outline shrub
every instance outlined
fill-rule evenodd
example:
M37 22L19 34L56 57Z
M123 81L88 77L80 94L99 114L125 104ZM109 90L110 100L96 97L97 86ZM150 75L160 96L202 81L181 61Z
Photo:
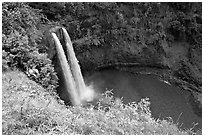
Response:
M2 14L2 22L3 22L2 26L3 30L2 39L2 47L3 71L9 68L15 68L19 69L24 72L32 79L39 83L44 87L50 90L54 90L57 85L57 77L50 59L47 57L46 53L39 53L39 49L43 47L39 45L39 44L42 39L43 34L41 28L41 27L44 22L45 17L41 14L39 10L35 10L30 7L25 3L3 3ZM33 73L35 69L35 74Z
M58 103L54 98L45 92L43 88L27 78L23 73L17 72L11 72L3 74L2 107L2 133L8 135L14 134L19 135L26 134L24 135L32 134L36 135L37 134L52 134L56 135L67 134L69 135L74 134L80 134L84 135L88 134L97 135L128 135L147 134L151 135L156 134L191 134L192 132L183 131L178 128L174 123L167 120L161 120L152 118L151 113L149 109L150 101L147 99L142 99L139 103L135 103L125 104L119 99L114 99L112 92L106 92L98 101L98 105L92 105L92 104L85 106L65 107L62 103Z
M57 84L58 78L51 61L47 56L47 54L42 54L44 53L39 54L36 50L35 52L30 53L29 52L28 57L29 55L27 63L24 66L28 67L26 68L26 72L28 76L28 77L40 84L49 91L54 91L54 90L57 86ZM34 72L35 69L38 72Z

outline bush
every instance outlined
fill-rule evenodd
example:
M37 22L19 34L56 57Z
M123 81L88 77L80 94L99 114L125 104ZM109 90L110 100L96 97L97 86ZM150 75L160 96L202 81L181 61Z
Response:
M180 130L173 122L166 120L161 120L152 118L150 108L149 110L150 102L148 99L143 99L138 103L125 104L119 99L115 99L112 93L108 91L97 101L97 105L91 104L84 106L67 107L61 103L56 101L55 97L45 92L43 88L27 78L22 72L15 72L3 73L2 102L2 133L8 135L14 134L17 135L39 134L60 135L65 134L69 135L74 134L80 134L85 135L89 134L94 135L135 135L140 134L144 135L165 134L191 134L194 132Z
M45 17L41 14L39 10L35 10L30 7L25 3L3 3L2 14L2 20L3 24L2 26L3 30L2 39L2 50L3 70L7 70L9 67L13 69L15 68L19 69L24 72L32 79L39 83L45 88L49 89L49 91L55 89L57 85L57 77L52 64L51 60L47 57L46 53L39 53L39 49L42 48L39 44L41 42L43 34L41 28L44 22Z
M58 82L57 84L58 79L57 74L54 69L54 67L50 59L48 59L47 54L42 54L44 53L39 54L36 50L35 52L30 53L29 52L28 57L29 55L27 63L24 65L28 68L26 68L26 73L28 76L30 78L40 84L49 91L52 92L54 91L57 86Z
M167 26L167 30L173 35L176 41L180 40L180 41L184 40L188 42L192 45L196 45L198 47L196 48L201 48L202 42L202 38L201 40L202 34L202 3L197 2L197 3L188 2L184 3L178 3L180 2L174 3L167 3L170 9L168 12L170 19L169 17L169 22Z

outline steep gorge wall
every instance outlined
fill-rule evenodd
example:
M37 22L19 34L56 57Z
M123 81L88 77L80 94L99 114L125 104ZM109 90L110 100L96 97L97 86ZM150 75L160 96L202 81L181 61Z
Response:
M146 66L159 67L163 68L164 66L169 67L169 64L164 60L166 59L165 54L167 53L163 52L159 53L155 49L150 47L146 47L141 44L139 45L133 42L121 42L120 46L117 44L112 46L106 45L98 47L94 47L90 50L87 50L83 52L79 52L81 47L83 48L83 46L77 45L77 43L74 44L76 50L77 56L77 57L80 61L82 68L86 71L96 69L104 66L111 66L110 64L116 65L117 67L117 64L126 64L126 65L130 64L131 67L135 63L137 67L139 63L142 66Z
M187 48L191 46L186 42L177 42L171 43L163 42L162 48L164 48L160 52L150 47L146 47L132 43L124 42L120 44L122 45L93 47L91 50L87 50L83 52L79 52L81 46L76 43L74 45L77 54L77 58L78 58L82 67L83 72L89 71L93 71L101 68L133 66L138 67L142 66L143 67L150 67L155 68L168 69L172 76L176 77L177 79L188 83L194 87L193 90L198 91L196 92L201 92L202 74L201 68L202 60L199 55L194 54L191 60L195 60L197 63L197 65L190 62L189 57L190 52Z

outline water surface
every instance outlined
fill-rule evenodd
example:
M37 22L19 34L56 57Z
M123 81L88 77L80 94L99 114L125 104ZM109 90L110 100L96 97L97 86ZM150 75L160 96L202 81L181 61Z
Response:
M143 98L148 97L151 103L150 108L152 112L153 117L162 119L164 118L171 117L175 123L179 122L181 128L190 128L194 125L191 123L196 122L198 124L195 129L201 128L202 118L197 116L194 112L191 105L190 100L189 102L190 92L182 90L174 85L170 85L166 83L161 81L157 76L153 75L149 75L139 74L137 75L126 72L121 72L116 70L110 69L112 70L104 70L96 72L91 75L86 77L85 80L87 84L92 84L96 92L102 93L108 90L113 90L114 96L119 98L123 97L123 103L135 102L139 102Z

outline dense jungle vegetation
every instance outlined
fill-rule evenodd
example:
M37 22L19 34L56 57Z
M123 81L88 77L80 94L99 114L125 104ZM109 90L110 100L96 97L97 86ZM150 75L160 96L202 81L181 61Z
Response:
M2 67L4 75L3 84L9 85L12 82L7 79L8 75L6 71L15 70L22 71L32 80L36 82L43 87L43 91L54 96L57 85L57 76L51 60L47 55L49 48L48 42L50 29L56 26L61 26L66 28L72 40L75 52L81 66L83 73L94 70L100 66L105 66L108 64L127 63L138 63L145 66L164 68L168 68L168 75L190 85L188 88L196 92L201 93L202 79L202 3L148 3L136 2L138 3L118 2L93 3L61 2L53 3L49 2L15 3L8 3L4 2L2 5ZM34 107L23 112L22 106L13 108L16 101L14 101L4 109L4 101L3 104L3 119L3 134L90 134L102 134L103 130L105 134L187 134L192 133L188 131L180 131L169 123L159 121L157 126L151 129L149 124L143 126L145 132L132 130L137 124L133 122L133 127L121 127L119 124L117 129L110 131L105 127L111 123L106 123L108 121L104 116L104 125L95 125L95 127L104 127L103 129L95 128L91 123L96 121L90 121L87 125L83 125L83 117L87 117L86 111L90 109L90 115L97 115L95 120L100 121L100 115L105 114L105 110L101 109L101 113L90 108L72 108L59 112L59 109L53 112L49 111L50 107L41 108L43 106ZM107 117L116 116L118 112L121 115L135 115L135 110L134 105L130 107L126 106L124 107L128 114L122 112L121 104L114 106L111 114L107 113ZM57 115L62 115L63 112L65 122L67 114L72 117L67 122L71 120L71 128L65 129L62 119L58 121L53 117ZM18 84L14 84L17 88L16 90L13 84L2 89L10 94L9 88L15 91L19 90ZM81 121L73 121L75 115L76 117L79 110L80 111ZM33 69L37 69L38 75L30 75L28 71ZM4 92L3 99L10 99ZM18 78L22 81L23 74ZM36 114L39 108L41 114ZM24 90L31 93L31 90L23 89ZM12 116L16 121L11 121ZM112 121L112 124L116 124L116 121ZM25 100L19 102L21 105ZM51 118L45 117L49 114ZM5 117L9 113L10 117ZM158 128L158 126L163 126L163 128ZM155 121L151 124L155 125ZM20 95L20 92L15 93Z

